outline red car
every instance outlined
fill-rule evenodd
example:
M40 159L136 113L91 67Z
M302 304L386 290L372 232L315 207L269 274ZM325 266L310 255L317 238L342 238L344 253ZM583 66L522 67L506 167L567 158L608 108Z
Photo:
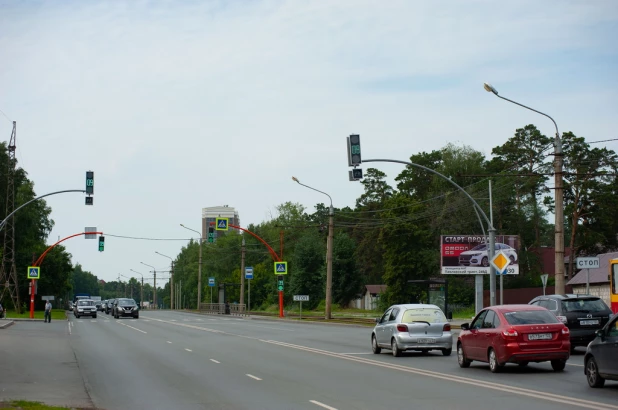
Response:
M552 313L543 307L531 305L502 305L485 308L477 314L471 324L462 324L457 343L457 351L459 367L468 368L472 361L488 362L491 371L495 373L500 371L506 363L516 363L524 367L530 362L539 362L550 361L554 371L561 371L565 368L566 362L570 355L570 336L569 329Z

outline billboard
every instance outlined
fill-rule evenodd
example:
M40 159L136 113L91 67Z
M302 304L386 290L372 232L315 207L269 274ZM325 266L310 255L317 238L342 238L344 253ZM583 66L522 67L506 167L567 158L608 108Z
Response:
M480 235L443 235L441 238L441 274L448 274L474 275L479 274L489 274L490 270L490 262L488 254L488 237ZM506 274L511 275L515 275L519 274L518 255L519 243L519 239L517 235L496 235L495 240L495 249L494 254L501 252L509 258L511 262L506 269Z

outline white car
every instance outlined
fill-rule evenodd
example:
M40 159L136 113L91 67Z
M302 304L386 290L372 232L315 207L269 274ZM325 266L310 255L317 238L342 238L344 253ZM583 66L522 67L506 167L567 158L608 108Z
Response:
M482 243L467 251L462 252L459 256L459 266L476 266L489 267L488 244ZM503 243L495 243L495 253L502 251L508 256L511 261L511 264L517 264L518 257L515 249Z
M97 315L97 311L95 301L90 299L79 299L74 306L74 314L76 318L80 318L82 316L91 316L96 319Z

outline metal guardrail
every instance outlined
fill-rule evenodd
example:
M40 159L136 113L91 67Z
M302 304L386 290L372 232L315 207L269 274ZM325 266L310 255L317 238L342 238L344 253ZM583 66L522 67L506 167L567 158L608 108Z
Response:
M217 314L239 316L247 316L248 314L245 304L235 304L213 303L202 303L200 306L200 312L212 314Z

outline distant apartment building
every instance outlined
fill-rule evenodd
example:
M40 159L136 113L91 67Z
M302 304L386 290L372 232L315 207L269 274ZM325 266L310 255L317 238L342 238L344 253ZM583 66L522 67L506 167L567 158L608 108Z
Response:
M240 226L239 215L235 208L224 205L220 206L202 208L202 236L206 242L215 242L218 237L225 234L225 231L219 231L215 229L216 218L228 218L228 223L232 225Z

